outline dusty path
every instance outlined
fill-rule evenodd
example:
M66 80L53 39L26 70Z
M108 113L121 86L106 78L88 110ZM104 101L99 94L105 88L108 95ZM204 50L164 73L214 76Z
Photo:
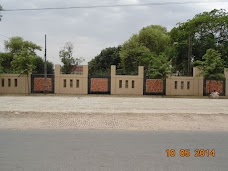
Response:
M69 97L31 96L27 97L21 96L0 96L0 129L102 129L125 130L161 130L204 131L228 131L228 101L225 99L210 100L212 99L185 99L163 98L146 98L138 97L134 98L120 97L91 97L87 96L79 98L75 97Z
M169 130L196 131L228 131L228 115L220 114L215 115L215 114L206 115L204 114L134 114L130 113L112 114L100 114L95 113L91 114L85 113L53 113L23 112L0 112L0 129L96 129L129 130L142 130L146 131L153 130L165 131Z

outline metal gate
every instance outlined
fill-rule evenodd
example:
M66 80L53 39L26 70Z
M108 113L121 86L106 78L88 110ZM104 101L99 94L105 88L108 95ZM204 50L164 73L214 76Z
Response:
M143 94L146 95L165 95L166 93L166 81L164 81L161 79L150 79L145 77L144 79Z
M46 84L46 90L45 92L45 87L44 82L45 84L45 78L44 74L32 74L31 77L31 93L54 93L54 75L47 75Z
M111 77L109 76L104 76L90 75L88 78L88 93L91 94L110 94L111 84Z
M203 95L206 96L211 95L209 94L215 90L219 93L220 96L225 96L225 91L226 83L225 79L223 80L211 80L205 79L204 82L204 88Z

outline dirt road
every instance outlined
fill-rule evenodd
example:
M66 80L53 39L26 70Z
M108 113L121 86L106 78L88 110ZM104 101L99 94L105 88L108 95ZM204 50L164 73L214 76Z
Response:
M198 131L228 131L228 104L226 99L186 99L164 98L149 98L137 97L133 98L125 97L94 97L86 96L78 98L79 97L39 96L0 96L0 129L101 129L124 130L180 130L187 131L191 130Z

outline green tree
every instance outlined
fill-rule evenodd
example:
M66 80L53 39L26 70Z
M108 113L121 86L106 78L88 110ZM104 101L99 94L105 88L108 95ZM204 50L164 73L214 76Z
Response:
M221 57L221 55L218 51L211 49L209 49L203 57L203 61L199 61L199 60L194 62L194 65L198 67L200 71L200 75L204 76L204 78L214 80L220 80L225 78L224 73L224 61Z
M34 65L37 67L33 70L33 74L44 74L44 60L40 57L36 57L34 61ZM53 74L54 72L53 66L54 66L52 62L47 61L47 74Z
M228 14L224 9L218 10L215 9L209 12L204 12L196 15L194 18L183 23L178 23L178 27L173 28L170 33L172 41L172 43L176 43L176 47L177 55L173 61L176 61L175 66L176 70L182 71L183 73L187 74L191 73L192 67L191 63L192 59L197 60L202 60L203 55L205 54L207 50L211 48L216 50L221 53L221 58L224 59L226 67L228 66L228 25Z
M48 61L47 62L47 74L54 74L54 64L52 62Z
M2 66L2 59L0 57L0 74L3 73L4 68Z
M28 90L30 93L29 86L29 78L28 80L29 74L33 73L32 72L34 68L35 69L34 61L36 58L33 53L29 52L28 49L22 49L22 51L21 52L16 54L12 62L11 62L14 69L17 73L20 73L20 75L26 75L27 77Z
M17 55L21 54L21 52L25 50L29 52L28 53L34 56L35 57L34 64L32 64L36 66L35 70L33 70L33 73L42 74L44 73L44 63L43 59L39 57L36 53L37 49L39 52L41 49L41 47L32 42L28 41L25 41L23 38L19 37L13 37L6 41L5 42L5 46L6 52L4 53L0 53L0 59L2 62L1 64L3 73L17 73L18 71L14 69L11 63ZM53 73L53 64L49 62L47 62L48 69L48 73L50 74Z
M1 52L0 57L2 60L2 65L4 72L11 73L18 73L21 75L25 75L27 76L28 90L29 92L29 79L28 81L29 74L31 74L36 67L35 64L34 66L35 61L38 57L36 53L37 50L41 50L41 47L37 45L32 42L28 41L24 41L23 38L19 37L13 37L6 41L5 40L5 45L6 53L2 53Z
M155 65L151 64L151 61L158 61L161 59L154 59L157 58L164 57L160 55L169 51L170 47L170 38L166 28L163 27L158 25L153 25L144 28L137 34L133 35L129 40L124 43L120 52L121 61L121 65L123 68L126 74L133 74L137 73L137 69L139 65L145 66L146 74L150 76L150 73L146 73L151 71L156 69L151 67L155 67ZM167 61L163 61L165 62L169 62L169 54L167 53Z
M103 75L110 74L110 66L112 65L116 65L118 67L120 63L120 56L119 51L120 53L121 46L117 46L119 47L110 47L102 50L100 54L98 55L93 59L89 62L89 74L98 74Z
M72 73L74 68L78 65L84 61L84 59L82 58L74 58L73 55L73 51L74 47L72 43L71 42L67 42L64 47L59 53L59 57L60 57L62 64L63 62L62 72L65 74L70 74Z
M188 73L188 52L189 48L188 43L188 35L186 31L179 28L174 28L169 32L172 41L171 42L172 46L171 46L173 54L171 56L170 54L172 61L172 66L173 66L175 71L179 71L180 72L184 75L187 75Z
M10 38L10 40L6 41L5 42L5 47L7 51L8 52L14 55L18 54L19 53L23 50L26 49L31 53L37 56L36 53L37 50L41 51L42 49L41 47L30 41L24 41L24 39L20 37L14 37Z
M13 70L11 66L11 63L13 59L13 55L10 53L0 53L0 59L1 63L2 73L13 73Z
M137 35L133 35L128 41L124 43L120 52L121 61L121 65L124 70L124 74L128 74L133 75L137 74L138 68L140 65L145 67L146 68L148 67L148 63L151 53L150 55L150 50L139 42L139 36Z
M150 67L149 66L148 76L151 78L157 78L165 80L166 78L172 74L172 68L173 70L171 63L171 59L170 61L165 53L162 54L158 55L155 55L157 54L152 55L151 60L149 63Z
M152 52L158 55L164 52L170 45L170 36L169 36L166 28L159 25L150 25L152 26L145 27L139 32L138 37L138 42L142 45L146 47Z

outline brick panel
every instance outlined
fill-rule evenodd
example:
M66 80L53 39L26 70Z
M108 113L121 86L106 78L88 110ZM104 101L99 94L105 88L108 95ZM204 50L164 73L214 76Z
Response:
M163 81L159 79L147 79L146 82L146 92L149 93L162 93L163 91Z
M214 91L215 90L220 93L223 93L224 90L223 85L223 81L209 80L207 80L206 83L206 93L210 93Z
M34 78L34 91L35 91L39 92L44 91L44 80L46 79L42 78ZM51 78L47 78L46 80L47 86L46 90L48 91L52 91L52 79Z
M89 91L96 92L108 92L108 78L91 78L91 90Z

